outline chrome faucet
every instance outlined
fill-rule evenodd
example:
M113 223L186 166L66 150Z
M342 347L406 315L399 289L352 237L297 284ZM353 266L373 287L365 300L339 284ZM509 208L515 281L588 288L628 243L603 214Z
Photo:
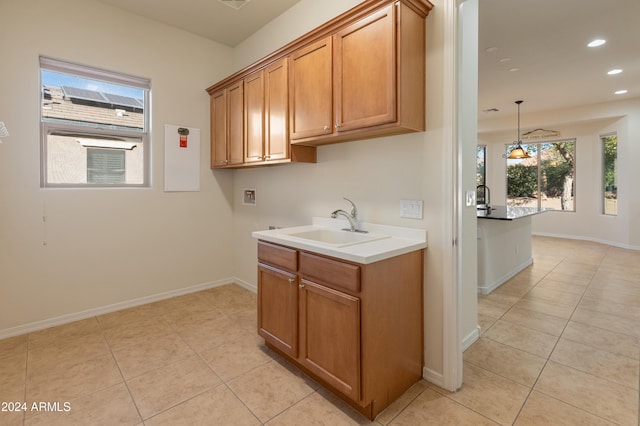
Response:
M369 231L358 230L358 226L357 213L357 208L354 202L345 197L344 199L351 203L352 209L350 213L347 213L346 211L339 209L331 213L331 217L335 219L340 215L346 217L350 224L350 228L344 228L343 230L354 232L360 232L365 233Z
M490 204L490 191L489 187L483 184L476 186L476 191L483 189L484 195L483 199L484 203L483 204L479 204L477 205L477 209L482 210L489 210L491 209Z

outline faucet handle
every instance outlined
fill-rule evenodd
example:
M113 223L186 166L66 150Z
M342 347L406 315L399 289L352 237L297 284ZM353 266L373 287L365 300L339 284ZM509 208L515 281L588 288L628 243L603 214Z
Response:
M349 199L345 197L342 197L346 200L352 205L351 215L353 218L357 218L357 213L358 215L357 208L354 202Z

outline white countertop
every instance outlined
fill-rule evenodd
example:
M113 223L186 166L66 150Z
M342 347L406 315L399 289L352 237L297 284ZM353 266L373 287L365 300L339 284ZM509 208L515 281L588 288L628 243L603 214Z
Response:
M313 217L311 225L252 232L252 237L262 240L295 248L363 264L371 263L426 248L427 244L427 231L423 229L408 228L366 223L360 223L360 228L379 238L374 240L350 245L338 246L334 244L319 242L289 235L295 233L325 229L338 230L349 227L347 220Z

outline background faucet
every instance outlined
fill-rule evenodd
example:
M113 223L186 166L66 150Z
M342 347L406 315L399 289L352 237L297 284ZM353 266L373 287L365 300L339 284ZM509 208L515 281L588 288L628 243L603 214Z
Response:
M348 198L344 197L344 199L348 201L352 206L351 213L347 213L346 211L339 209L331 213L331 218L336 218L340 215L346 217L350 225L350 229L347 228L343 229L353 232L368 232L364 231L358 229L358 223L357 216L358 212L355 203Z
M477 186L476 190L477 192L482 189L483 191L483 203L477 205L477 208L483 210L488 210L491 208L490 205L490 191L489 187L483 184Z

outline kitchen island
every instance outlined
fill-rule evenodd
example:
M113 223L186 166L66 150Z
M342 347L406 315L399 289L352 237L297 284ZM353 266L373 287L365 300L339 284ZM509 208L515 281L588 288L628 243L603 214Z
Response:
M545 212L548 209L540 208L509 206L494 206L488 209L477 210L478 224L477 223L478 253L478 293L483 294L488 294L502 284L533 263L532 252L532 233L531 216Z

